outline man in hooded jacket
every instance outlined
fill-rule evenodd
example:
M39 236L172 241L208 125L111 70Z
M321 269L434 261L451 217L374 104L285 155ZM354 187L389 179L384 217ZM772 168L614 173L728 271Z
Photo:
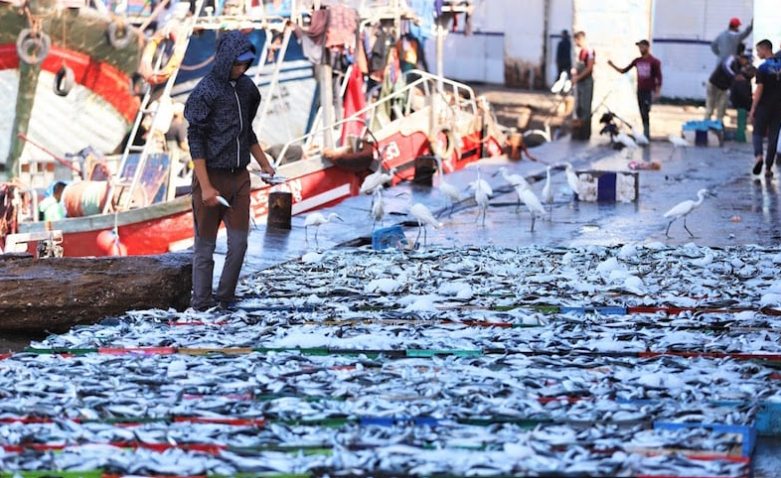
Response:
M193 266L193 293L191 305L195 310L205 310L216 305L228 308L235 299L235 290L245 255L249 231L250 179L247 168L252 154L264 172L273 177L274 171L260 146L251 125L260 103L260 93L253 82L245 73L255 58L255 48L243 34L237 31L230 31L223 35L218 45L212 69L197 85L186 102L184 115L189 124L187 135L194 168L192 191L192 203L195 231ZM219 226L224 220L227 231L227 251L224 266L216 294L212 297L212 286L214 262L213 258ZM227 201L230 207L220 204L219 196Z

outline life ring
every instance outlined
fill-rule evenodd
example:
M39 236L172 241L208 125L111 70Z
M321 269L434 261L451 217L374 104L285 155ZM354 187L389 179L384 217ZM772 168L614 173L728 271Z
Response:
M73 70L64 65L56 73L53 85L53 90L56 95L64 97L67 96L73 87L75 82L75 76Z
M31 64L39 64L48 56L51 46L51 39L45 32L39 32L33 33L31 29L24 29L18 34L16 45L17 53L20 59L26 63Z
M144 49L141 60L141 73L145 80L151 85L159 85L165 83L179 66L184 56L184 50L187 49L182 47L181 42L177 42L173 34L165 37L156 37L150 40ZM165 51L159 51L160 44L164 45L169 42L173 44L172 51L166 63L157 68L155 66L159 54L165 54Z
M448 127L441 127L436 129L435 129L429 137L429 143L431 152L435 155L443 159L450 158L454 152L456 147L456 137L452 130ZM440 146L439 140L442 133L444 133L447 141L447 145L443 150Z
M126 48L131 43L131 30L129 26L115 22L111 22L107 28L106 33L109 43L115 48L119 50ZM121 36L117 34L121 32Z

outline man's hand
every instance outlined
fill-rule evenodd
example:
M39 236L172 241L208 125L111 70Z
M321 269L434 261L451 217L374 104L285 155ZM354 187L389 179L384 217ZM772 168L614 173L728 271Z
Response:
M217 198L220 194L219 191L210 185L206 186L202 185L202 200L203 204L209 207L215 207L219 205L219 202Z
M276 173L276 172L271 165L267 164L263 165L261 165L261 169L263 173L267 174L269 177L273 177Z
M752 109L749 113L748 117L748 121L752 126L754 125L754 121L755 111Z
M660 98L661 94L660 89L656 89L654 93L654 100L658 100Z

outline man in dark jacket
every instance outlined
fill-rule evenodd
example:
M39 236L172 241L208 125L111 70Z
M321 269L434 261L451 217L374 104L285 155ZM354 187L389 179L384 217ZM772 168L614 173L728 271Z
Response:
M184 114L189 124L187 136L194 167L192 198L195 233L193 264L193 288L192 307L197 310L205 310L215 305L215 297L220 306L227 307L235 298L235 290L246 250L249 231L250 177L246 168L252 155L266 174L273 175L274 171L260 146L251 125L260 103L260 94L252 80L244 74L255 58L255 48L245 36L236 30L225 33L217 47L213 68L198 84L188 98ZM213 257L218 229L224 220L227 231L227 253L216 296L212 298ZM231 207L222 206L219 198L226 200Z
M557 78L561 77L562 73L566 73L567 77L569 77L572 66L572 48L569 34L567 30L563 30L561 34L561 39L557 46L556 61L558 72Z
M748 64L748 60L745 56L729 55L715 68L710 77L707 87L706 105L705 120L710 120L714 112L716 113L715 120L723 122L724 115L727 107L729 92L730 88L735 80L741 69Z
M744 59L740 62L745 65L735 79L730 88L730 101L733 107L737 109L737 117L736 140L738 142L745 143L747 139L746 135L747 115L752 103L752 87L751 82L756 73L756 68L750 64L752 58L747 55L743 55Z

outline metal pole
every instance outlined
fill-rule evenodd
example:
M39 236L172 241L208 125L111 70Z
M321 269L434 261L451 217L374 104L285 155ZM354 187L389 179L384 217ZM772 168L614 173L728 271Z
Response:
M334 121L333 86L332 70L329 64L323 64L319 66L319 78L321 86L321 105L323 113L323 122L324 126L323 135L323 146L327 149L334 149L333 126Z

